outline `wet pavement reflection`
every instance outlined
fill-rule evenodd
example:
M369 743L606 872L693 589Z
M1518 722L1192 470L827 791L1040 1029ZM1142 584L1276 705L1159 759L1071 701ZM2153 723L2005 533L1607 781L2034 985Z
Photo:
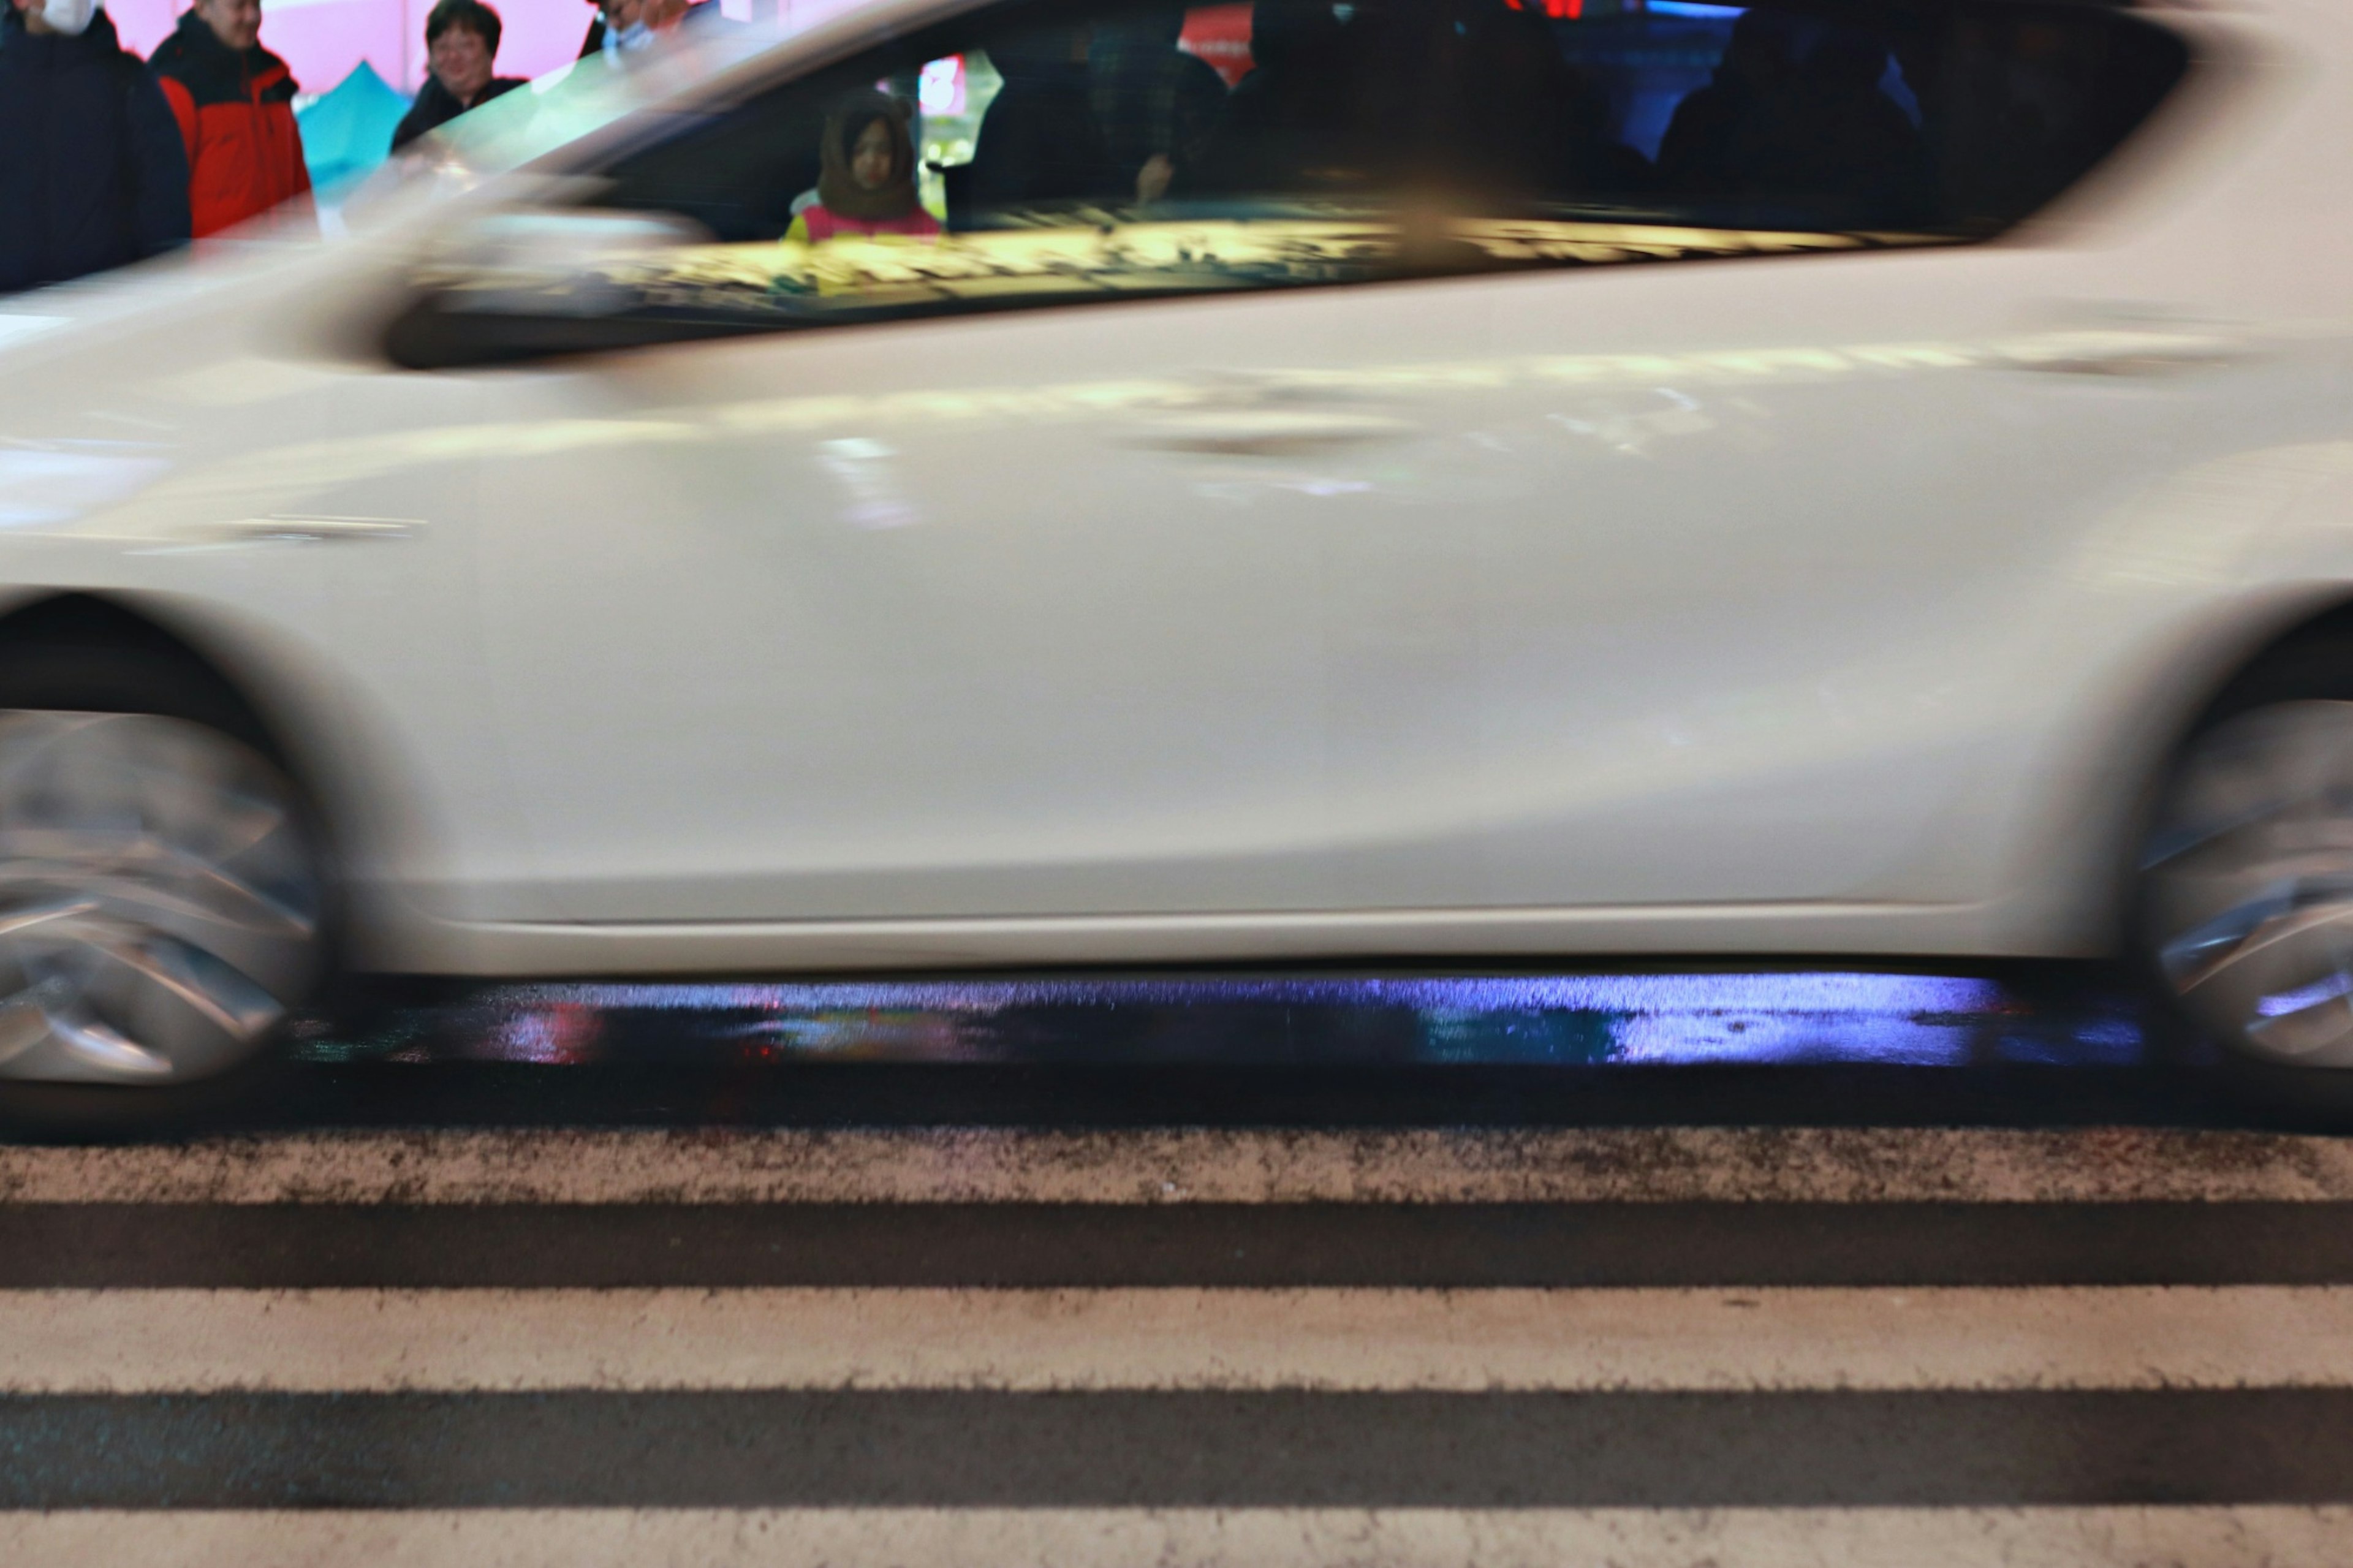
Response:
M287 1129L599 1127L957 1127L2177 1126L2332 1130L2353 1121L2353 1074L2339 1095L2258 1078L2192 1039L2124 973L2089 963L2009 962L1969 967L1635 967L1573 971L1237 970L637 982L449 983L382 979L352 988L327 1012L298 1022L288 1058L139 1102L73 1085L0 1085L0 1142L198 1136Z
M735 983L497 984L427 1001L379 1005L306 1026L301 1051L309 1061L724 1067L829 1061L1113 1066L1668 1067L1794 1065L2131 1067L2148 1061L2168 1031L2128 986L2105 976L1841 971L1763 971L1450 974L1221 973Z

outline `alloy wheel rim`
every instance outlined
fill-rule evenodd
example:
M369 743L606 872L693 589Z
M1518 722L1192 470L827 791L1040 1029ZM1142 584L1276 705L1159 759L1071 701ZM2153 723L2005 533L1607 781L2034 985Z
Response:
M321 967L323 876L291 782L257 752L205 725L147 714L0 710L0 1078L156 1084L209 1076L248 1058L316 982Z
M2191 1014L2236 1047L2268 1059L2307 1066L2353 1066L2353 701L2306 700L2270 705L2232 718L2194 741L2175 773L2143 858L2145 915L2160 972Z

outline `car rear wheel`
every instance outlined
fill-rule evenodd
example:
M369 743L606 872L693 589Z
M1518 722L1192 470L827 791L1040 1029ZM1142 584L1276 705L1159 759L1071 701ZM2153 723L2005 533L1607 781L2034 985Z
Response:
M40 679L41 657L0 671L0 1079L164 1087L221 1075L263 1053L291 1013L313 997L326 973L329 887L322 841L301 789L227 699L178 671L143 672L99 653L63 661L59 679Z
M2353 647L2329 647L2275 660L2239 682L2179 752L2160 791L2139 864L2137 926L2141 945L2163 988L2205 1032L2243 1057L2278 1067L2353 1069Z

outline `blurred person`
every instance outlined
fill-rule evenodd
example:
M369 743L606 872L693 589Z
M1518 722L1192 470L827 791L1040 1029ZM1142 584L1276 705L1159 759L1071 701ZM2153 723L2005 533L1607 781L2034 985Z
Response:
M1499 0L1418 0L1413 5L1360 5L1348 26L1353 120L1356 130L1345 161L1378 185L1414 190L1418 199L1497 212L1531 201L1547 203L1642 187L1651 177L1649 161L1609 136L1608 97L1565 57L1553 27L1534 6L1514 8Z
M1684 97L1677 106L1662 142L1657 164L1661 184L1672 192L1724 195L1738 190L1746 176L1743 153L1758 140L1760 124L1773 112L1796 68L1796 32L1788 14L1754 7L1736 20L1711 81Z
M1822 24L1807 47L1794 16L1753 9L1736 23L1715 81L1680 104L1661 147L1660 172L1667 186L1685 194L1741 200L1758 222L1836 226L1899 225L1922 216L1931 190L1924 142L1909 116L1881 88L1891 60L1887 37L1870 28Z
M1101 131L1113 175L1141 202L1156 201L1166 193L1178 170L1198 163L1228 96L1222 78L1206 62L1178 47L1187 18L1181 6L1129 17L1096 30L1087 56L1090 101Z
M580 58L585 58L603 53L608 47L617 48L621 38L641 26L643 0L589 0L594 11L579 53Z
M986 53L1004 82L981 119L973 159L965 168L960 195L978 210L1014 208L1041 203L1110 198L1119 184L1090 100L1085 26L1039 27L991 41Z
M429 73L414 103L394 132L390 148L396 153L414 140L480 105L527 84L522 79L495 77L492 70L502 30L499 14L480 0L439 0L427 16L424 32L428 46Z
M1792 78L1771 153L1776 180L1786 191L1807 199L1826 221L1838 224L1891 225L1921 220L1925 214L1929 185L1923 138L1908 114L1881 88L1891 60L1887 37L1874 29L1833 25L1826 27Z
M187 163L170 107L138 58L121 47L111 22L91 0L6 0L0 4L0 293L65 281L157 254L186 242L191 236Z
M690 18L690 12L698 16L712 9L711 0L590 0L597 8L584 39L579 58L606 54L617 55L649 44L656 36Z
M1329 0L1255 0L1250 12L1250 46L1253 67L1234 88L1201 159L1199 172L1185 183L1188 190L1252 196L1325 187L1355 162L1362 103L1355 91L1359 75L1352 40Z
M820 173L814 201L801 205L785 237L791 241L818 245L839 235L932 237L941 234L941 224L921 205L916 187L914 158L904 110L893 99L871 90L851 97L828 116L822 134Z
M2129 122L2129 101L2104 89L2104 40L2081 29L2055 27L2043 18L1966 16L1936 34L1897 35L1895 58L1923 112L1923 128L1944 209L1965 226L1999 226L2002 214L2033 208L2058 194L2081 170L2120 140Z
M194 237L200 237L226 229L311 191L311 184L292 102L299 89L288 65L258 43L262 18L261 0L198 0L149 60L178 122L190 170L190 205Z

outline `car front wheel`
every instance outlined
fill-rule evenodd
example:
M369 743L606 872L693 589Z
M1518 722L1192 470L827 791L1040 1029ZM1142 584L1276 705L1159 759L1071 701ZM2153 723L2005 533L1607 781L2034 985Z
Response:
M248 740L181 712L0 706L0 1079L163 1086L218 1075L260 1054L290 1012L313 994L325 972L326 865L301 792L283 768Z

